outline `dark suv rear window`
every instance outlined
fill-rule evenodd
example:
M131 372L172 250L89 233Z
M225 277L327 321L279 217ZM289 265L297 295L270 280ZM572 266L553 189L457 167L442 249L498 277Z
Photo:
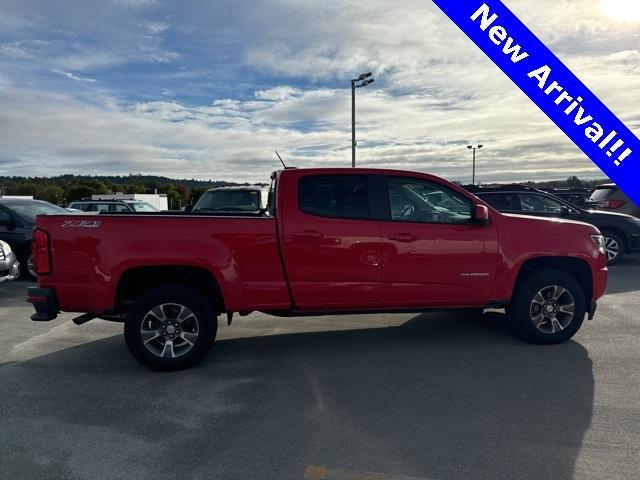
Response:
M370 214L368 204L367 178L363 175L320 175L318 176L307 176L300 179L298 185L298 195L299 209L306 213L319 216L341 218L362 219L369 218Z
M590 202L594 202L601 201L605 200L615 193L616 187L610 186L600 186L594 191L589 199Z

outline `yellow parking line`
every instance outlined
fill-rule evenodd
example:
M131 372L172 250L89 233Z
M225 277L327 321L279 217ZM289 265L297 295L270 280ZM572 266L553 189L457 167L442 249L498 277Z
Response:
M324 480L326 475L326 470L324 467L311 465L306 468L304 478L306 480Z

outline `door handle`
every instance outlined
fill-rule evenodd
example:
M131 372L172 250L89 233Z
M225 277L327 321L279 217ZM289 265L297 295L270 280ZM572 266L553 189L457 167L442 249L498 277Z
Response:
M321 233L317 231L311 230L307 230L305 231L297 232L293 233L293 237L296 238L316 239L320 239L324 237L325 236Z
M417 239L418 238L413 235L404 233L403 233L398 234L393 236L390 236L389 239L395 241L399 242L408 243L416 241Z

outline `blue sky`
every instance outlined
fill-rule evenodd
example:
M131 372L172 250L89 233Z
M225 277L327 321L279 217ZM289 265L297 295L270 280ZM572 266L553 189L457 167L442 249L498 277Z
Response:
M374 71L376 83L358 93L358 164L433 172L455 180L469 181L470 157L466 143L485 143L478 157L478 176L481 182L602 176L598 169L428 0L371 1L329 0L314 3L292 0L203 1L199 0L0 0L0 172L11 175L51 175L63 173L123 174L144 173L181 177L261 181L278 165L272 150L278 149L290 163L300 166L346 166L350 164L350 78L364 71ZM640 89L640 7L632 0L509 0L505 1L635 133L640 125L637 94Z

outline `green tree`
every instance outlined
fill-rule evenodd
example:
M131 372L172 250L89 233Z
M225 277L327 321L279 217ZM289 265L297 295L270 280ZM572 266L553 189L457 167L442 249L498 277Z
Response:
M583 182L576 176L571 176L567 179L566 183L568 187L581 187L583 186Z
M170 210L176 210L182 207L181 197L176 188L173 184L168 184L159 188L158 191L160 193L166 194L168 199L169 207Z
M43 200L59 205L63 204L65 196L65 191L60 187L56 185L45 185L47 186L40 187L34 197L38 199Z
M191 195L189 200L189 204L195 204L203 194L207 191L207 188L203 187L197 187L191 189Z
M67 203L73 201L77 200L81 200L86 197L90 197L94 193L93 189L89 186L85 184L76 183L72 183L67 185L64 190L65 197Z

